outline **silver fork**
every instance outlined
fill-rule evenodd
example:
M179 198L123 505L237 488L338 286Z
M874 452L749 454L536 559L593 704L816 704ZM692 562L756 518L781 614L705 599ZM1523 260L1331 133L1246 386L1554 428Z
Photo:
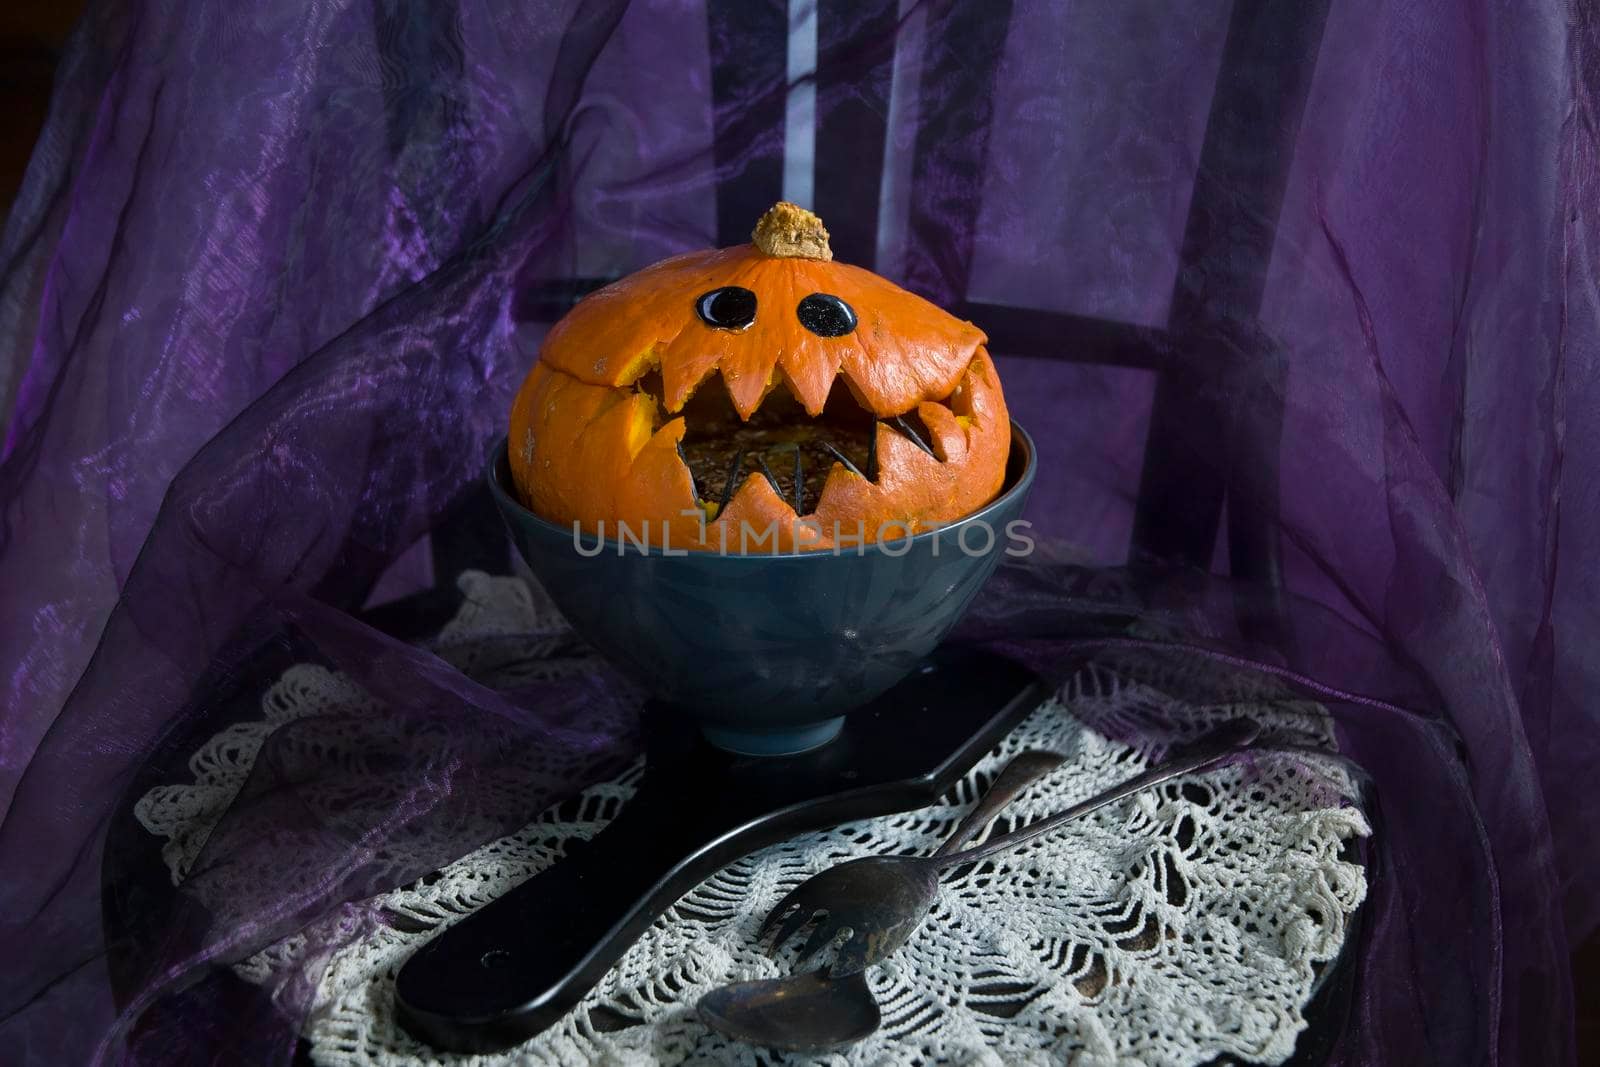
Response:
M769 914L759 934L762 939L772 934L774 950L814 920L818 923L801 950L797 966L843 937L828 973L835 979L855 974L885 958L902 945L929 910L937 894L940 872L950 867L977 862L1048 833L1065 824L1133 794L1184 775L1210 768L1249 752L1315 754L1353 767L1338 755L1296 745L1251 746L1261 727L1251 720L1240 719L1211 731L1184 753L1049 818L991 839L979 847L956 851L957 841L932 856L876 856L847 861L814 875L784 897Z
M710 1027L730 1037L762 1047L800 1051L819 1051L841 1047L864 1039L881 1026L881 1012L861 973L834 979L819 970L775 979L756 979L725 984L705 994L697 1004L698 1017ZM977 804L940 847L935 855L956 851L980 832L1016 794L1063 762L1061 754L1030 749L1009 761ZM907 914L901 920L913 928L923 916Z

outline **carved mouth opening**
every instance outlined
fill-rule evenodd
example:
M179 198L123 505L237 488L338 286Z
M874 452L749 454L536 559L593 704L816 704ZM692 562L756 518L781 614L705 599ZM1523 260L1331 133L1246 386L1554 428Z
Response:
M876 431L880 423L937 459L931 432L916 411L882 421L860 406L841 378L836 380L821 414L812 418L786 388L773 388L747 421L740 418L726 389L713 386L698 389L681 408L686 428L678 450L692 477L697 500L714 514L721 511L753 472L764 474L778 495L803 516L815 510L828 476L836 463L876 484L880 476ZM635 382L635 388L660 403L663 392L659 371L653 370Z

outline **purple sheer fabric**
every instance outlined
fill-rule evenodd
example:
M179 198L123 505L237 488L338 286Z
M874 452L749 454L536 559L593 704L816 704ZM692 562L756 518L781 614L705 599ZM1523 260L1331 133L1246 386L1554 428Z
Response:
M505 832L633 755L638 694L610 675L492 692L362 619L375 582L471 492L543 328L512 313L522 293L563 278L611 276L716 240L718 185L782 156L783 130L737 119L770 111L783 79L713 101L713 72L745 44L699 4L320 0L282 5L94 3L64 62L49 122L0 243L0 812L0 1046L35 1063L288 1061L307 990L243 991L218 967L318 918L377 923L360 902ZM1291 638L1270 648L1246 638L1238 581L1124 577L1156 378L1149 371L997 352L1012 411L1039 438L1044 465L1030 512L1042 535L1078 546L1077 566L1038 560L1008 568L983 595L964 631L1059 673L1085 655L1181 655L1188 662L1268 670L1329 704L1348 751L1370 771L1377 827L1354 1010L1336 1054L1341 1062L1565 1063L1573 1057L1568 945L1600 924L1600 801L1589 782L1600 761L1600 431L1582 416L1600 405L1596 256L1600 19L1586 6L1395 3L1332 6L1300 123L1258 320L1288 360L1284 378L1223 388L1283 399L1282 434L1252 458L1278 466ZM987 104L941 80L962 63L915 65L970 4L903 3L815 94L818 123L892 81L876 268L940 300L1038 308L1157 326L1166 321L1230 14L1228 4L991 4L998 31L962 43L999 61ZM273 649L348 670L383 702L382 715L296 727L334 732L366 759L314 761L268 749L171 910L146 911L136 953L107 912L104 858L128 832L128 796L161 746L232 715L226 700ZM952 114L988 115L921 163L905 162L920 130Z

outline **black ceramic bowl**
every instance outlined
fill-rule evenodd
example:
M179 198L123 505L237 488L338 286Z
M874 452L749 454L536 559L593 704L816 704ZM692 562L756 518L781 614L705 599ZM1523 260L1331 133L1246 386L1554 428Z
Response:
M953 627L1005 551L1022 552L1028 544L1012 533L1035 474L1035 449L1027 433L1016 424L1002 492L992 503L955 523L917 536L833 551L740 555L606 543L600 552L598 539L539 518L514 498L505 442L496 448L487 476L497 503L530 569L580 635L659 698L694 718L712 744L743 754L784 756L829 742L843 726L843 714L875 698L910 673Z

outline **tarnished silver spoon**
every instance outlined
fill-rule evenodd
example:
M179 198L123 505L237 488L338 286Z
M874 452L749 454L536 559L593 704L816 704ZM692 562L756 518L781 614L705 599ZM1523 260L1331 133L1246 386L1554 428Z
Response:
M860 971L835 979L817 970L777 979L751 980L724 985L705 994L698 1003L699 1018L709 1026L727 1036L757 1046L783 1050L816 1052L852 1044L872 1035L882 1023L879 1007ZM1063 762L1063 757L1050 751L1027 751L1011 759L974 809L934 854L938 857L960 848L980 832L1019 792ZM920 922L926 908L914 920Z
M862 971L839 979L830 978L822 969L782 978L741 981L719 987L705 994L697 1004L698 1017L712 1029L743 1043L776 1050L818 1053L854 1044L877 1032L881 1024L881 1012Z

